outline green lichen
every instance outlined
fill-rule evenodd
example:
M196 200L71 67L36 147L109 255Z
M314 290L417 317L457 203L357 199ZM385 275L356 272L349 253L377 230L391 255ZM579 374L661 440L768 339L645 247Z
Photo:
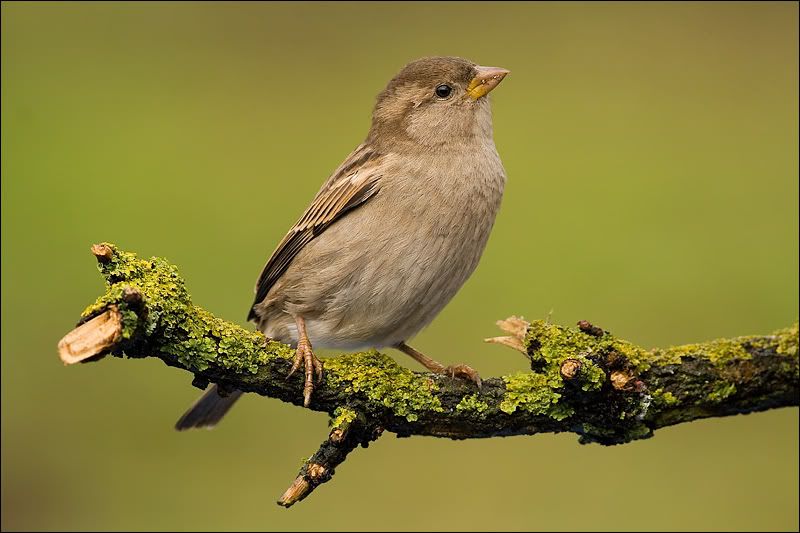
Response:
M581 386L582 390L587 391L597 390L601 388L606 379L606 373L597 365L588 360L584 357L582 361L582 365L580 370Z
M719 403L721 402L736 392L736 386L731 383L720 382L716 383L712 392L707 396L708 400L713 403Z
M136 329L138 322L138 317L134 311L133 311L123 302L118 308L122 318L122 339L131 339Z
M659 407L669 407L675 405L679 402L677 398L669 391L664 392L663 388L659 388L654 391L651 394L653 400L654 406Z
M745 338L737 338L733 339L719 339L702 343L698 343L690 344L669 348L665 350L654 350L654 355L660 364L680 364L683 357L689 356L706 359L712 363L721 366L734 359L749 359L753 356L745 349L744 342Z
M776 337L777 346L777 354L793 356L798 355L799 333L799 325L797 321L791 326L777 331L772 334Z
M681 363L683 358L690 356L707 360L716 366L722 367L734 360L752 359L752 349L775 350L779 355L796 356L798 352L798 323L775 332L769 336L746 336L729 339L720 339L648 351L605 332L599 337L587 334L583 331L561 327L539 320L531 323L525 341L533 365L548 373L567 358L578 358L582 364L580 375L583 389L589 391L600 387L606 378L597 371L598 358L621 358L634 373L640 374L654 365L662 366ZM788 360L787 365L797 372L796 360Z
M471 394L473 395L464 396L456 406L457 411L470 414L475 414L481 418L485 417L486 413L490 406L484 401L479 399L478 394Z
M792 356L797 354L798 348L798 322L787 328L781 329L768 336L744 336L728 339L718 339L706 342L689 344L673 347L664 350L658 349L652 351L652 359L660 365L680 364L683 358L688 356L706 359L716 366L724 366L734 360L747 360L752 358L750 349L770 350L774 348L777 354Z
M334 411L333 416L330 422L330 426L334 429L341 428L350 424L357 418L357 413L352 409L345 407L337 407Z
M270 358L291 358L293 353L286 346L273 342L268 343L261 333L248 330L220 319L201 308L194 306L176 267L162 258L140 259L133 253L119 251L113 244L104 243L112 252L110 259L98 265L108 285L108 291L82 313L85 318L101 312L110 305L115 305L123 317L123 339L130 339L139 330L152 341L158 351L172 356L188 368L202 371L213 365L239 373L255 374L260 366L266 364ZM141 295L141 302L129 297L132 290Z
M236 372L254 374L273 357L288 359L293 357L293 352L284 345L273 341L267 342L261 333L247 330L218 318L198 307L193 306L190 313L185 313L181 320L165 334L170 338L161 349L174 356L182 363L202 371L212 365Z
M538 319L530 324L525 342L534 372L505 376L506 392L500 407L503 412L512 413L518 408L536 414L543 414L560 421L574 414L574 408L562 399L566 384L560 373L562 364L568 359L575 359L581 364L578 373L569 383L577 384L584 393L600 391L608 379L607 369L625 369L632 372L642 371L650 366L646 351L626 341L617 338L606 332L598 336L581 331L557 326Z
M519 409L538 415L548 415L560 421L572 415L574 411L569 406L559 405L559 399L563 396L558 390L563 384L560 376L556 376L530 372L519 372L502 378L506 384L506 392L500 406L501 411L510 414Z
M378 403L391 410L394 415L404 417L411 422L418 420L420 414L430 411L439 413L444 411L439 398L433 394L439 389L433 381L399 365L391 358L374 350L370 351L326 359L326 380L331 388L344 387L345 394L363 394L368 400Z
M559 403L551 404L546 414L555 420L561 421L573 415L575 411L572 407L565 403L561 402Z
M525 339L525 344L533 364L552 368L559 366L568 358L575 358L582 362L580 378L591 384L586 390L592 390L599 387L605 379L605 375L601 375L602 370L596 364L596 359L612 357L632 367L639 373L649 367L648 352L627 341L617 338L606 332L599 338L581 331L550 324L542 320L538 320L531 323Z

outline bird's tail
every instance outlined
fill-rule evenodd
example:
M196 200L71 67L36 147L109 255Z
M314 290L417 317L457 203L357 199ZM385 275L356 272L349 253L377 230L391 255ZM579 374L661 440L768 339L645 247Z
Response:
M175 426L176 430L180 431L193 428L213 428L220 421L241 395L242 391L236 390L225 396L221 396L217 385L211 385L204 393L181 417L177 422Z

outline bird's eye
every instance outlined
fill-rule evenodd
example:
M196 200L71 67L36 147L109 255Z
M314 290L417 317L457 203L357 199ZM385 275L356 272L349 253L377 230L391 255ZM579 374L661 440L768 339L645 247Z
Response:
M449 85L445 84L441 84L436 87L435 92L436 96L443 99L449 97L453 89Z

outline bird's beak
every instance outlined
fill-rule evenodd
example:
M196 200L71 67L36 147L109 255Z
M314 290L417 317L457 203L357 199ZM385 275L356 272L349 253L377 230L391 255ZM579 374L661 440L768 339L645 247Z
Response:
M494 67L476 66L477 74L471 81L466 91L473 100L477 100L492 91L503 79L510 71L499 67Z

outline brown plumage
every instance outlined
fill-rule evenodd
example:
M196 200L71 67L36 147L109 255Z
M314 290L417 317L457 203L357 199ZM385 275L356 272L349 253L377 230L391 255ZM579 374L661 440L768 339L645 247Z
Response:
M486 96L509 71L479 66L458 57L433 57L414 61L402 69L378 96L368 137L329 177L311 203L270 256L256 284L256 296L248 317L268 336L295 346L297 353L292 372L302 365L305 369L304 399L310 403L315 373L319 382L323 364L314 356L311 345L344 349L396 347L432 370L481 382L476 372L463 364L446 368L409 347L405 342L433 320L475 269L489 235L502 197L506 177L493 141L490 105ZM213 408L217 393L213 386L196 406L214 417L185 415L178 429L213 425L233 403L229 396L219 410Z
M362 145L353 152L325 183L303 215L281 241L267 263L257 281L255 301L249 312L248 321L258 318L254 307L264 299L270 289L302 248L315 237L319 235L331 224L350 210L362 204L378 191L378 182L379 174L369 170L378 170L378 165L366 165L371 160L378 159L377 153L370 146ZM354 171L358 171L359 178L354 177Z

